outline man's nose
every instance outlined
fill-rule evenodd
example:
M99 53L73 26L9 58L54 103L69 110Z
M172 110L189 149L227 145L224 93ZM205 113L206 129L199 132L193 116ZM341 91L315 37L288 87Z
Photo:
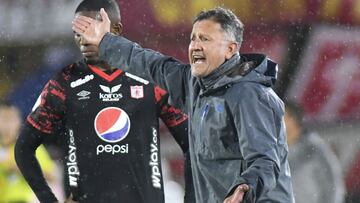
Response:
M201 45L200 40L192 40L190 44L190 49L193 50L201 50Z

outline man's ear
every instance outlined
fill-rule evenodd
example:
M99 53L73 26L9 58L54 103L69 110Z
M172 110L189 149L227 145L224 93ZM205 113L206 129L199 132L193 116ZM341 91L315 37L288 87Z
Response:
M120 35L122 34L123 28L122 24L120 22L116 24L113 24L111 30L111 31L113 34Z
M228 49L226 55L225 54L226 59L230 59L233 55L239 51L239 45L235 42L233 42L228 45Z

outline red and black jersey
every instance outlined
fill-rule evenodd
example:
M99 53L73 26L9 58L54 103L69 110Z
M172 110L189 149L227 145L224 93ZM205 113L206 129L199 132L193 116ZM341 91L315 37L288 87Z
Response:
M44 133L62 136L53 133L59 128L65 131L64 139L68 139L68 155L66 163L70 186L75 189L80 202L104 202L108 203L115 202L164 202L162 176L160 156L159 127L158 117L162 118L169 128L174 127L187 120L187 116L182 112L167 105L167 93L146 80L118 69L110 74L104 72L83 62L78 62L64 69L53 79L48 82L40 96L27 120L33 127Z

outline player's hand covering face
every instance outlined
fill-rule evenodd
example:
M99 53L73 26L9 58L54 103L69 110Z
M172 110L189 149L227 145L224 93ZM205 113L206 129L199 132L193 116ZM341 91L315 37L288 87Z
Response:
M100 13L102 21L100 21L84 16L78 15L80 16L76 16L72 23L73 24L72 29L77 33L84 37L88 43L98 46L100 42L104 36L107 32L110 32L110 25L111 23L109 18L107 14L103 8L100 11Z

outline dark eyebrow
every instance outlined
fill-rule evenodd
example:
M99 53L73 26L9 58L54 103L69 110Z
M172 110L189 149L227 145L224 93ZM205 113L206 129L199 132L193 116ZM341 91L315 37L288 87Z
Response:
M211 38L211 36L205 33L200 33L199 36L202 37Z

